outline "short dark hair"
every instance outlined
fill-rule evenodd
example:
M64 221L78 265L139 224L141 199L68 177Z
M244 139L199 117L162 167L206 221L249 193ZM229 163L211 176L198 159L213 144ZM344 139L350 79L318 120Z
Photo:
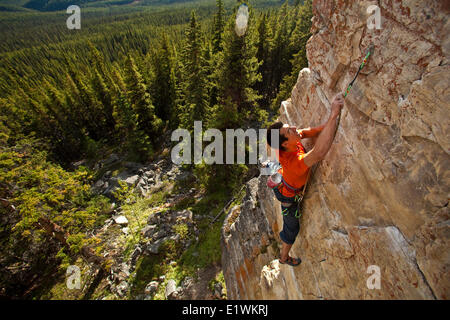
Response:
M282 128L283 127L283 123L279 121L280 122L275 122L274 124L270 125L267 131L267 142L272 148L272 140L271 142L272 136L272 130L278 130ZM280 133L279 134L279 141L278 145L280 150L285 151L287 150L281 145L288 140L288 138Z

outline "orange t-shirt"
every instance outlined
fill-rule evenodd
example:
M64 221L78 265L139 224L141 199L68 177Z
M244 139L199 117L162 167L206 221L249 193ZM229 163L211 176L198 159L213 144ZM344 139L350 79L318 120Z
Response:
M304 162L304 158L306 154L305 150L301 142L297 142L297 151L287 152L279 150L278 155L279 161L282 167L277 171L282 174L283 178L286 182L290 186L294 188L301 188L305 184L309 170L309 168ZM287 197L294 197L295 193L290 189L281 184L282 185L279 187L280 193Z

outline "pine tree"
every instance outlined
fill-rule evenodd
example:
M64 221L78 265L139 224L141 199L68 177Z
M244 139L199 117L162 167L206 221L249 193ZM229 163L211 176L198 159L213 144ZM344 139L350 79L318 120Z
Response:
M154 77L152 86L152 90L151 90L154 102L156 115L162 120L167 121L171 119L176 110L175 108L176 94L176 83L173 65L173 52L165 33L164 32L161 42L160 48L154 53L153 57Z
M186 32L186 39L183 54L183 69L184 91L183 89L185 105L184 127L192 129L194 120L205 120L205 118L208 106L208 100L207 91L208 87L207 74L207 62L204 57L205 52L203 51L202 44L202 39L199 25L194 11L192 10L190 24Z
M116 66L113 66L112 75L115 83L113 88L114 92L113 109L113 115L115 122L115 128L117 132L118 137L122 139L122 141L127 139L131 134L131 132L137 129L137 115L133 110L127 96L126 85Z
M112 96L110 90L107 85L105 81L99 71L100 70L94 70L94 76L92 80L92 86L95 93L97 99L101 102L102 106L102 113L104 120L104 127L109 136L112 132L114 127L114 120L112 115L113 111Z
M104 119L102 115L102 109L101 104L96 97L92 89L80 75L74 70L73 66L70 66L68 79L71 92L71 98L75 105L75 110L80 113L84 126L87 129L89 137L96 141L98 141L104 134Z
M274 31L274 40L273 49L271 55L272 65L271 67L273 76L272 77L272 82L271 86L272 92L276 94L283 77L286 73L290 71L290 65L289 58L290 60L289 49L289 32L288 23L289 25L288 16L288 1L285 1L280 10L277 17L277 21L276 28ZM275 97L272 94L271 98Z
M213 33L213 54L217 54L215 53L222 51L223 47L222 45L224 28L225 23L224 20L224 12L223 1L221 0L216 0L216 4L217 10L214 16L213 21L214 26Z
M211 112L210 107L217 104L217 98L218 92L216 84L214 79L214 73L217 65L216 64L215 56L213 55L212 50L211 41L205 40L203 47L202 55L205 66L206 85L207 91L208 100L207 104L209 109L206 115L206 119L211 116L210 112Z
M101 102L102 106L102 115L104 119L105 127L110 136L114 128L114 120L112 115L113 111L112 99L113 99L110 89L112 85L107 69L104 63L104 58L100 52L89 41L90 53L90 59L94 69L93 73L92 83L92 87L97 99Z
M279 89L277 96L272 100L271 107L272 110L277 110L279 107L281 102L289 97L292 89L297 81L298 75L301 69L308 67L308 63L306 53L306 43L311 35L310 31L312 14L312 0L306 0L303 5L299 6L296 18L297 24L292 34L290 45L291 49L294 53L290 62L292 66L292 71L284 77Z
M257 51L257 31L251 8L249 8L249 19L245 33L240 36L235 32L236 18L236 12L231 16L225 28L223 40L223 51L217 53L217 64L215 68L214 78L218 93L217 103L213 106L210 119L206 126L224 130L230 128L241 128L248 125L253 120L259 120L260 110L257 102L260 98L255 89L256 84L261 80L261 74L257 72L261 64L256 57ZM247 169L245 165L226 166L213 164L209 166L196 166L199 177L205 182L208 190L217 190L218 185L222 188L233 189L243 178Z
M42 94L44 98L43 104L50 121L50 130L51 134L55 140L54 142L58 147L62 154L58 155L60 159L68 160L75 157L82 152L82 145L84 141L84 136L81 129L74 120L74 115L67 102L66 96L54 86L48 82L44 80L44 90Z
M272 72L271 68L273 64L270 53L271 53L273 44L272 32L268 24L268 19L266 14L264 13L259 21L258 26L258 34L257 57L260 62L262 62L261 66L259 67L259 71L262 76L262 81L257 85L258 93L262 96L261 105L264 106L268 106L270 97L272 92L270 91L272 79Z
M216 78L218 90L218 104L215 108L215 128L232 128L241 125L249 120L250 112L258 110L257 100L261 98L253 88L258 81L261 81L261 74L257 72L261 64L256 57L257 50L256 43L256 33L253 16L250 7L248 26L244 35L240 36L236 34L235 29L236 13L229 20L224 35L224 50L218 54L218 63L216 71Z
M149 136L142 130L138 127L139 117L133 108L132 104L127 93L126 85L116 66L113 68L112 77L114 80L114 94L115 98L113 101L113 115L115 122L115 127L118 137L123 145L123 149L128 152L132 156L145 160L146 156L150 154L152 150L152 148Z
M173 109L172 109L169 122L170 128L175 128L179 127L182 121L183 111L185 85L183 73L184 68L182 59L183 53L178 53L177 49L174 44L172 47L173 56L172 60L173 64L174 94Z
M141 75L136 66L133 58L129 55L126 62L126 71L127 75L125 83L126 83L128 98L131 104L131 107L137 116L137 120L138 128L151 137L154 142L158 134L159 134L162 127L162 121L155 114L155 107L154 107L149 93Z

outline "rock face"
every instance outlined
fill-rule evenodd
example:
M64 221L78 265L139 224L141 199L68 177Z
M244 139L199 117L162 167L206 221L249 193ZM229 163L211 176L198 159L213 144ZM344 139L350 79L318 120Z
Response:
M449 7L442 1L378 1L381 15L381 29L367 29L367 9L374 1L313 1L313 34L307 45L309 68L301 71L291 97L280 107L280 120L299 127L315 126L324 123L328 117L332 98L339 92L343 92L354 76L370 43L375 45L374 54L359 76L346 100L337 134L331 150L320 164L311 183L305 200L300 232L290 254L303 258L302 264L295 268L277 263L278 252L272 243L279 244L279 233L282 223L280 204L265 184L267 177L262 176L251 181L247 197L238 214L228 216L223 229L223 266L229 299L450 299L450 216L448 207L450 172L449 102L450 98L450 36ZM377 269L379 270L380 289L368 289Z

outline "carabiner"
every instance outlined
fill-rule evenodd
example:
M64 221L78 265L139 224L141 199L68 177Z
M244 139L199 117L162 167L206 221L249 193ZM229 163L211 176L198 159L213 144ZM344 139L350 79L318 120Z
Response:
M302 214L300 214L302 213L297 211L299 211L298 208L296 209L295 218L300 218Z

